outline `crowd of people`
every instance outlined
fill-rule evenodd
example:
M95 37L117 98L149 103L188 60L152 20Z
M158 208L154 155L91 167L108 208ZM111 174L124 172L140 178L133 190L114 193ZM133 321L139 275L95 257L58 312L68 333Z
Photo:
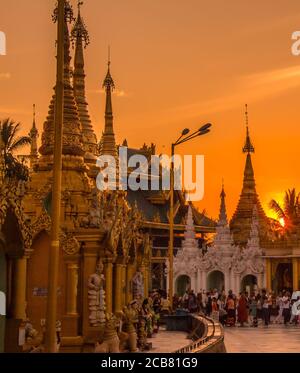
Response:
M173 309L184 309L191 313L201 313L218 320L225 326L231 327L237 325L242 327L247 326L257 327L260 324L267 326L273 323L287 325L291 324L300 325L300 296L293 297L289 291L284 290L277 295L272 291L268 292L264 289L254 292L250 294L246 291L236 295L230 289L228 293L224 291L220 292L216 289L208 291L203 291L197 294L192 290L187 290L185 294L181 297L175 295L173 299Z

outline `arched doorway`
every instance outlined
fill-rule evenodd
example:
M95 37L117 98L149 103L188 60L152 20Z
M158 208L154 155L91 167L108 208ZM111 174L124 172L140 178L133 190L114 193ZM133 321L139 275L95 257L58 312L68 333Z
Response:
M191 280L189 276L185 275L180 275L176 280L176 294L179 296L183 296L188 289L190 288L191 284Z
M220 271L216 270L209 273L207 279L207 290L211 290L216 289L219 291L217 292L222 292L225 288L225 279L224 274Z
M278 264L276 269L275 276L272 280L272 289L277 292L279 292L283 290L287 290L291 292L293 291L293 267L291 262L287 262L285 263L280 263Z
M250 295L257 290L257 277L253 275L250 274L243 277L241 284L241 291L248 292L249 296Z

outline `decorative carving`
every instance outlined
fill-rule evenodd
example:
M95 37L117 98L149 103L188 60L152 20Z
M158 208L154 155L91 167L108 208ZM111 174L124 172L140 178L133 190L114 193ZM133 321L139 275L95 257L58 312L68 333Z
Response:
M40 232L45 231L48 233L50 233L51 229L51 219L49 215L46 211L47 210L43 210L42 212L36 219L31 226L31 229L33 240Z
M68 234L62 233L60 236L61 247L64 252L68 255L74 255L79 253L80 249L80 245L79 243L72 233L66 233Z
M139 300L139 299L143 300L144 298L144 279L143 274L139 268L138 270L132 279L132 292L134 299Z
M23 181L18 181L5 179L0 187L0 227L4 224L8 211L12 211L17 220L20 231L23 241L23 245L25 252L29 252L31 248L32 244L32 236L29 222L29 218L25 214L22 205L22 199L25 193L26 187L26 183Z
M103 272L104 267L102 261L98 260L96 268L96 272L89 276L88 283L88 294L89 306L90 316L89 314L90 325L94 327L98 326L102 326L106 322L105 313L106 306L105 305L104 277Z

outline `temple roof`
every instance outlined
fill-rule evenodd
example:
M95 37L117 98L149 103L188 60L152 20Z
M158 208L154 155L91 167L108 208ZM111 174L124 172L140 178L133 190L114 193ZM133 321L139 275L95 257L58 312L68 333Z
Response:
M134 191L128 190L127 195L127 200L132 205L136 204L146 221L158 223L169 224L169 199L170 195L169 191L161 190L155 190L141 191L143 190ZM174 211L175 213L174 224L181 224L185 225L188 212L189 205L187 205L185 200L184 195L181 191L174 191ZM193 213L193 218L196 226L215 227L216 223L197 210L195 206L190 202L190 206ZM141 149L128 148L128 158L135 154L144 155L147 159L155 154L155 144L148 147L145 143Z

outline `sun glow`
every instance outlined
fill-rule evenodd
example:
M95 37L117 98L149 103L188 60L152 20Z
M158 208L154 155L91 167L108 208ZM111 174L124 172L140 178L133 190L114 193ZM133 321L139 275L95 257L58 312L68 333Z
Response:
M280 224L283 228L285 226L285 222L284 218L280 218L279 221Z

